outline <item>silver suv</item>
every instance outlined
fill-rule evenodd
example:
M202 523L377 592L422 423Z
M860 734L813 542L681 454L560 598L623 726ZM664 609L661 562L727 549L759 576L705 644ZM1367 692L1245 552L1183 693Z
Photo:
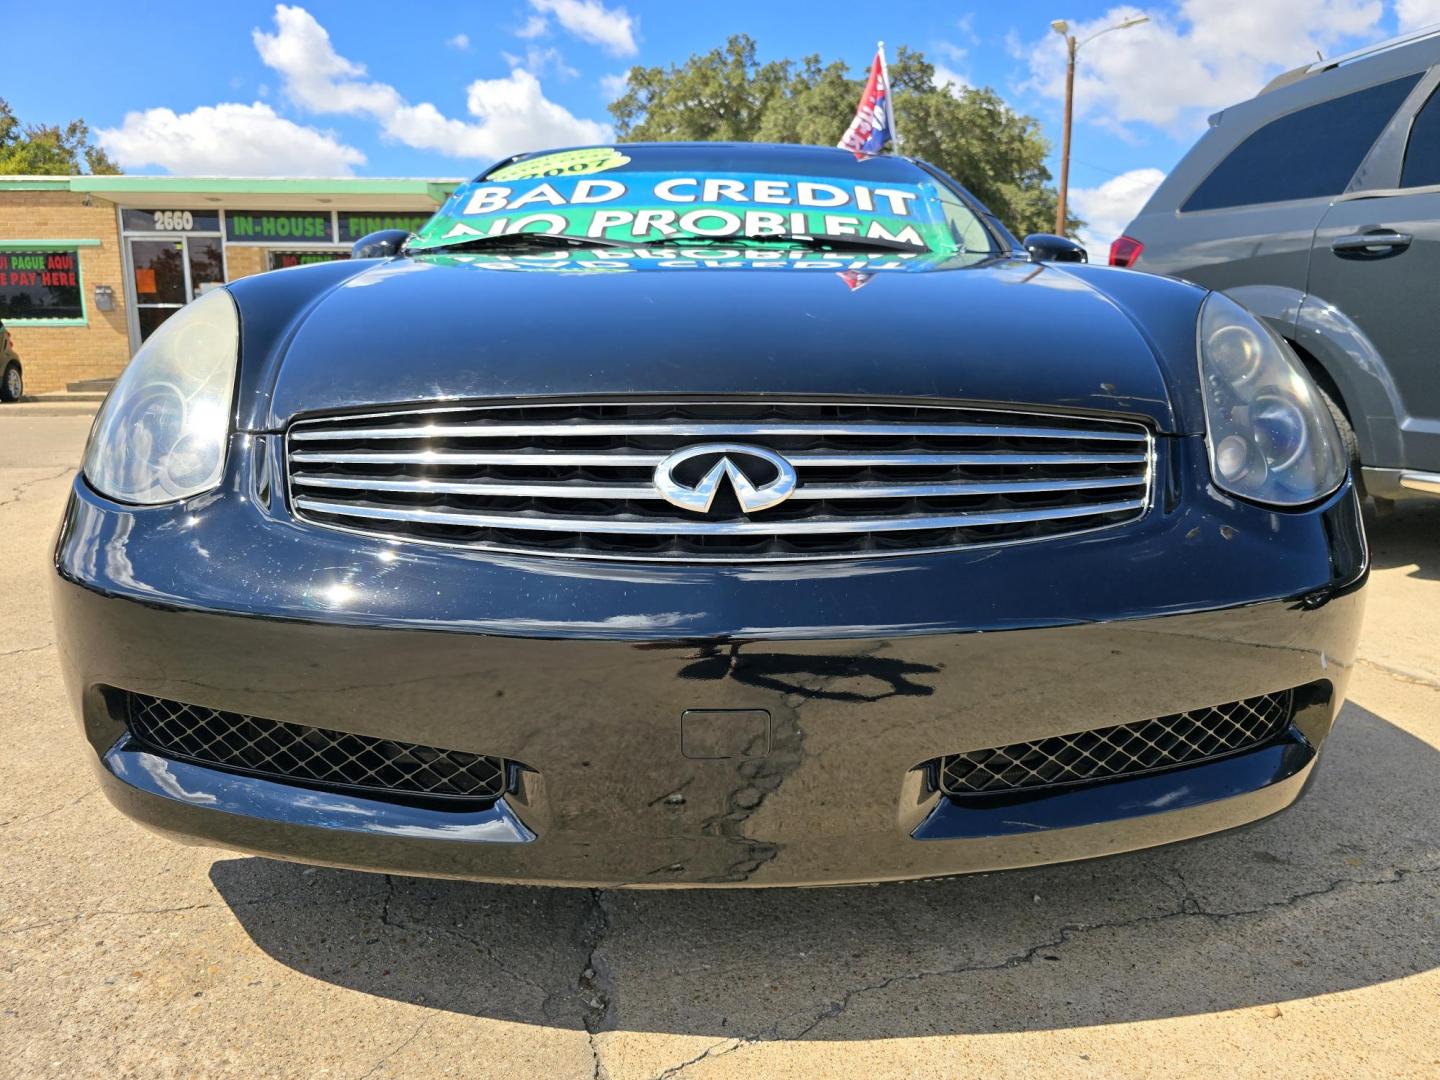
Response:
M1188 279L1225 292L1265 319L1299 354L1325 392L1368 492L1380 499L1440 494L1440 92L1440 27L1434 27L1280 75L1253 99L1211 116L1209 129L1163 183L1111 249L1111 263Z

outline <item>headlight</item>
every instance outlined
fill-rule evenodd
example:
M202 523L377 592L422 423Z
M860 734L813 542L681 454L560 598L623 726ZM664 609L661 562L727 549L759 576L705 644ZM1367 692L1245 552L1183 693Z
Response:
M187 498L217 486L222 474L229 433L239 341L239 325L235 304L226 290L217 288L179 310L152 334L125 369L107 399L93 429L84 464L85 479L98 491L120 502L152 505Z
M1338 430L1310 378L1284 343L1240 305L1219 293L1211 293L1202 306L1198 329L1200 374L1206 412L1207 440L1212 475L1217 486L1235 495L1277 506L1294 506L1312 502L1334 492L1344 480L1348 463Z

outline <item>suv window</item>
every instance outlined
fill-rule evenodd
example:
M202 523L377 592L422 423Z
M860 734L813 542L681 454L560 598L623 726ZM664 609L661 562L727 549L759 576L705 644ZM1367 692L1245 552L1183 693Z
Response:
M1440 184L1440 90L1436 90L1413 120L1402 172L1401 187L1414 187Z
M1191 194L1181 211L1205 210L1341 194L1387 123L1420 78L1418 74L1368 88L1287 114L1261 127L1239 144Z

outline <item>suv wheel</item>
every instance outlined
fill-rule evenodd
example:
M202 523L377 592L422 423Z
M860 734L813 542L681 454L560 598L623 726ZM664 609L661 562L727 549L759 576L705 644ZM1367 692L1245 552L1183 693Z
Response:
M21 368L18 364L12 362L5 369L3 375L0 379L0 401L11 402L18 401L23 393L23 380Z
M1351 468L1353 477L1357 485L1361 484L1361 467L1358 440L1352 425L1339 405L1322 386L1317 385L1316 387L1339 432L1342 444Z

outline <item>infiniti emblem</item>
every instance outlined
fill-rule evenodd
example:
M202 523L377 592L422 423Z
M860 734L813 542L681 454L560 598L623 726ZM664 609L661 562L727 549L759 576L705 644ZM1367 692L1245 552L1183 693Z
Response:
M783 502L795 491L798 481L794 467L784 457L763 447L738 444L712 443L686 447L669 455L655 469L653 481L660 496L675 506L701 513L709 512L723 479L727 477L742 511L752 513L773 507Z

